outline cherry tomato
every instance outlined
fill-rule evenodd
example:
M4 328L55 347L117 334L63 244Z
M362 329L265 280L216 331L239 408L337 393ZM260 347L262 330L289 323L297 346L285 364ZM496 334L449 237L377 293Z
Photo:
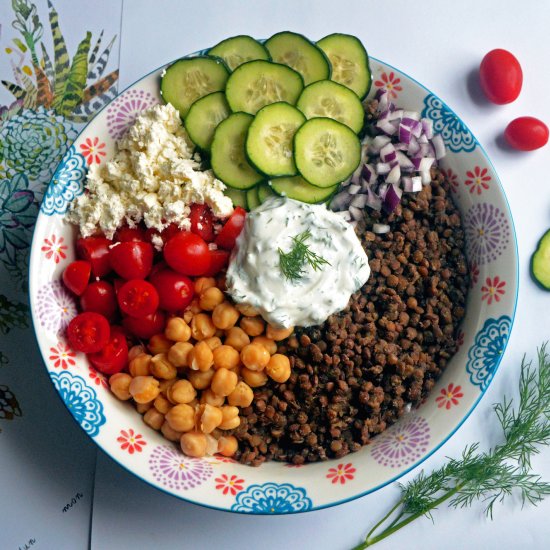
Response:
M83 293L88 285L89 280L92 268L90 262L82 260L76 260L67 266L64 271L62 277L65 286L75 294L79 296Z
M80 299L80 304L83 311L90 311L102 314L104 316L108 319L112 320L117 310L117 301L114 286L105 281L97 281L89 284Z
M151 282L157 290L159 297L159 307L165 310L172 312L179 311L185 309L193 299L194 291L194 283L187 277L167 268L157 272L149 278Z
M154 335L163 332L165 328L165 322L166 318L164 312L157 310L156 312L143 318L137 318L128 316L123 319L123 326L132 334L138 338L143 339L149 339Z
M230 252L226 250L217 249L217 250L210 250L211 264L209 270L205 274L205 276L212 276L216 275L225 268L228 264Z
M113 284L115 292L115 295L117 295L120 289L125 283L126 281L122 279L117 278L113 280Z
M184 275L193 276L199 276L204 274L210 267L210 252L206 243L201 237L190 232L185 231L181 231L171 238L164 246L164 259L169 266L176 271Z
M103 237L87 237L85 238L79 238L76 243L77 256L81 259L89 261L91 264L92 273L94 277L102 277L111 272L111 265L109 261L109 247L113 242Z
M549 129L543 122L533 117L526 116L517 118L509 123L505 131L504 135L510 146L516 149L524 151L531 151L542 147L548 142L549 136Z
M240 233L244 225L246 216L246 211L240 207L236 207L233 213L229 218L221 230L216 239L215 242L218 246L227 250L231 250L235 245L236 240Z
M107 343L110 337L110 328L108 320L101 314L93 312L84 312L73 318L69 324L67 330L67 335L69 343L74 350L86 353L91 353L100 351Z
M88 354L88 358L93 367L100 372L107 375L111 375L123 370L128 362L128 345L123 331L121 327L113 326L111 329L111 334L108 343L98 352Z
M515 56L506 50L502 49L495 49L486 54L480 65L480 80L481 86L485 94L490 101L497 104L505 104L513 102L519 96L522 86L523 76L521 66Z
M180 231L179 227L174 223L168 225L165 229L160 232L155 228L148 228L145 233L146 241L153 244L153 237L159 236L164 244L172 237Z
M152 269L154 253L153 247L150 243L130 241L117 244L111 248L109 257L113 270L124 279L143 279L147 277Z
M213 218L212 212L208 205L204 204L192 204L190 210L191 232L198 235L206 241L209 242L213 241L214 237Z
M144 229L138 226L132 227L124 226L117 230L114 236L114 242L135 242L146 241L146 234Z
M159 305L159 296L157 291L154 286L150 283L141 279L132 279L124 284L119 290L117 294L117 301L122 312L127 315L138 318L143 318L155 312Z

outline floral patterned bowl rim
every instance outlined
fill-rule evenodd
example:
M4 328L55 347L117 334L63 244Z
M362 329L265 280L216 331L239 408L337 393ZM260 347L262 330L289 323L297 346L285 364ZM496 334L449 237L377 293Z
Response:
M196 459L184 457L180 451L143 423L129 404L120 402L110 394L105 379L90 368L85 358L69 350L63 335L66 325L76 311L76 303L60 282L62 270L74 257L72 246L76 231L62 222L71 199L82 193L88 164L105 162L114 152L114 142L139 111L159 101L158 78L166 65L148 74L128 87L85 127L60 164L45 195L35 229L31 252L29 286L34 329L47 370L59 395L77 422L103 451L127 470L156 488L187 501L215 509L243 513L266 514L299 513L338 505L373 492L394 481L416 467L444 444L466 420L484 394L498 368L508 341L516 309L518 288L518 265L517 242L510 208L496 171L482 147L467 127L449 107L420 83L388 64L371 57L373 76L372 95L377 88L385 87L398 104L432 119L435 130L442 134L448 150L442 166L451 182L456 202L463 216L467 239L467 250L472 278L465 319L458 335L459 349L421 407L409 413L359 451L341 458L299 467L271 462L254 469L219 457ZM55 249L62 247L65 253L58 256ZM190 56L205 54L205 49Z

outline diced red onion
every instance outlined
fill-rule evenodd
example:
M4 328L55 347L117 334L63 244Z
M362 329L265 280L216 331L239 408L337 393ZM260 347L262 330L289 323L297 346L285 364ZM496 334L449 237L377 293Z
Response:
M389 232L390 230L390 226L386 224L382 224L376 223L372 225L372 231L376 234L384 234Z
M394 185L390 185L387 190L384 200L384 204L383 205L385 210L389 213L393 212L400 202L402 191Z
M365 164L362 168L361 173L361 178L369 184L373 184L376 180L377 178L377 174L375 169L369 164Z
M409 118L418 121L420 118L420 114L416 111L409 111L405 110L403 113L403 117L405 118Z
M401 120L403 117L403 110L401 109L397 109L390 113L390 114L388 118L391 121L398 119Z
M363 208L356 207L354 206L350 206L349 208L349 212L352 218L357 221L362 219L364 215L364 211Z
M401 185L402 185L405 192L412 192L412 178L409 176L405 176L401 178Z
M435 158L438 160L442 158L446 155L445 145L442 137L441 134L434 135L431 142L435 152Z
M378 104L378 108L380 111L384 111L388 108L389 100L389 95L388 91L384 89L380 89L377 93Z
M379 154L381 148L391 141L391 138L387 136L380 135L375 137L372 141L369 146L369 151L375 154Z
M426 135L421 135L418 139L418 143L425 143L425 144L429 143L429 141Z
M370 186L367 190L367 206L368 206L374 210L379 211L381 210L382 206L382 201L381 197L375 194L371 187Z
M396 160L396 152L394 147L392 143L387 143L380 151L380 157L382 162L387 163Z
M376 164L376 171L378 175L385 175L390 173L391 167L389 163L386 163L380 162Z
M422 190L422 178L419 176L415 176L411 178L412 180L412 192L418 192Z
M398 124L394 124L393 122L386 119L382 120L378 119L376 126L387 135L393 135L396 133Z
M405 154L400 151L397 151L396 156L397 154L397 160L402 171L412 171L414 167L413 163Z
M420 171L420 175L422 183L422 184L427 185L431 183L431 175L429 170L427 171Z
M353 197L350 204L350 208L353 207L362 208L362 209L366 206L367 202L367 195L365 194L358 194Z
M435 160L435 159L430 157L426 157L421 159L417 170L421 172L428 171L428 173L433 164Z
M360 192L361 188L361 185L357 184L350 184L347 189L347 192L351 195L355 195Z
M432 139L433 137L433 123L431 119L426 118L422 118L421 121L424 137L425 135L427 139Z
M398 130L398 137L399 141L405 144L410 144L412 133L410 127L408 127L400 123Z
M417 140L414 136L412 136L409 143L408 148L408 153L413 156L420 152L420 146Z
M352 197L344 190L335 195L331 202L331 209L336 211L345 209L348 207Z
M386 177L386 183L393 185L398 184L401 177L401 170L398 164L396 166L392 167L392 168L389 173Z

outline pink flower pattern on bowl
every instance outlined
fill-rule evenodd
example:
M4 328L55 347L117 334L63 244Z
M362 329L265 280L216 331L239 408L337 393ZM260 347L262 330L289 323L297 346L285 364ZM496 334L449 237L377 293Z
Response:
M49 238L45 238L42 245L41 250L44 254L46 259L51 259L57 264L62 260L67 258L65 252L68 248L68 246L64 244L64 237L57 237L53 233Z
M182 454L180 450L175 447L167 445L160 445L154 449L149 459L149 467L155 479L160 483L171 489L180 490L185 490L194 488L210 478L213 474L213 467L205 460L188 457Z
M107 125L110 136L114 139L120 139L141 112L158 103L158 100L150 93L143 90L134 89L130 89L119 96L111 105L107 110Z
M36 302L37 315L41 325L53 333L58 334L64 331L72 318L76 316L78 312L73 298L60 281L56 280L45 284L37 291Z
M355 476L356 468L354 468L352 463L345 463L347 464L340 463L334 468L329 468L326 478L330 480L332 484L338 484L344 485L348 481L353 480Z
M430 439L430 428L427 421L421 416L415 415L408 419L404 418L396 425L384 432L375 439L372 448L371 453L374 458L379 464L393 468L401 467L413 462L423 455L428 447Z
M49 358L55 368L60 368L66 370L69 366L73 366L76 364L75 359L76 355L70 348L67 344L60 340L56 347L50 347L50 354Z

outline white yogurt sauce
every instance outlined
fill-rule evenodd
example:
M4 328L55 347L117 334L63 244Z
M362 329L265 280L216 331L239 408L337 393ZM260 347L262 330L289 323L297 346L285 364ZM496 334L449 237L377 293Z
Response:
M279 327L304 326L318 325L326 320L328 316L345 308L351 295L367 281L370 274L367 256L352 227L338 215L321 205L310 205L283 197L272 197L246 216L245 226L239 236L227 272L227 290L237 303L245 303L256 307L264 319L271 324ZM290 281L282 273L279 264L279 247L284 252L291 251L293 244L293 239L307 230L312 234L306 242L310 250L330 262L315 270L307 263L303 269L303 276L297 281Z

